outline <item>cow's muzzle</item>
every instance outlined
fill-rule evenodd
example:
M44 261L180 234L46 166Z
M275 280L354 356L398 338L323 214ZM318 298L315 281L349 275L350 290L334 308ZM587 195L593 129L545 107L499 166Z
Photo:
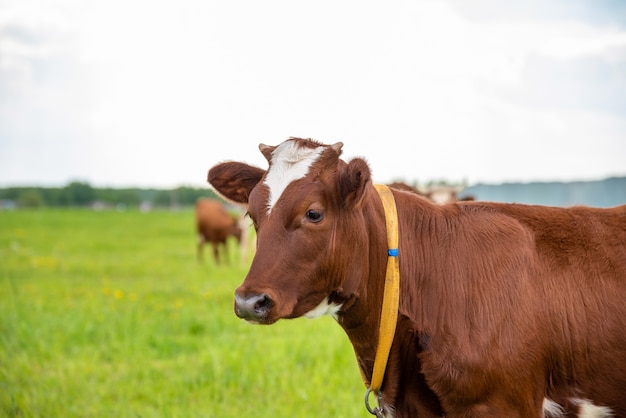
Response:
M239 317L250 322L261 323L269 323L268 318L269 313L273 305L272 299L267 294L251 295L244 297L235 294L235 314Z

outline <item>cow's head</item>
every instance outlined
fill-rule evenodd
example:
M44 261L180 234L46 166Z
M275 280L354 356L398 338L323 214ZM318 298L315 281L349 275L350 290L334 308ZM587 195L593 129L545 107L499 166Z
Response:
M248 275L235 293L235 311L238 316L251 322L270 324L282 318L315 317L327 314L335 315L357 297L358 285L367 274L367 237L361 205L370 179L370 169L363 159L354 159L347 163L340 159L342 144L326 145L310 140L291 138L276 147L261 144L259 148L269 163L268 171L239 162L224 162L209 169L208 181L223 197L240 204L246 204L257 233L257 250Z

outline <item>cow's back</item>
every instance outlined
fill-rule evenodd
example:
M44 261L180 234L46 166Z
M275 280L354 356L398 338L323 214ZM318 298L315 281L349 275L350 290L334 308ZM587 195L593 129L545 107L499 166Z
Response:
M514 204L505 204L485 202L468 202L459 204L465 211L498 213L515 219L533 235L537 253L550 269L557 271L573 270L577 268L584 270L598 268L605 274L609 276L626 271L626 205L603 209L579 206L567 208ZM626 279L620 280L624 285Z

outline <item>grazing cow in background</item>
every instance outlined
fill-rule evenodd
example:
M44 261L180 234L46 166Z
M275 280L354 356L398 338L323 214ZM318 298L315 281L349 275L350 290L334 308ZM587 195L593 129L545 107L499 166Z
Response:
M419 191L418 189L401 182L395 182L387 185L392 188L398 190L411 192L427 198L436 203L440 204L449 203L457 201L471 201L475 200L474 196L468 196L458 199L458 193L464 188L457 186L439 185L426 187Z
M413 193L391 190L397 209L399 244L397 252L388 252L386 221L381 198L371 182L369 165L360 157L347 162L340 159L342 144L326 145L310 140L292 138L277 146L259 145L270 166L267 170L237 162L224 162L210 169L208 179L217 192L236 203L245 204L257 231L257 251L245 280L235 292L235 314L252 323L271 324L282 318L333 316L349 336L365 381L371 381L378 339L388 259L397 254L400 278L397 323L382 386L382 401L384 416L407 417L572 417L626 417L626 206L604 209L581 207L563 208L483 202L460 202L438 205Z
M196 201L196 222L198 238L197 247L197 257L200 262L202 259L202 251L204 243L209 243L212 247L216 264L220 264L220 251L219 246L223 247L223 256L228 260L227 251L227 238L231 236L235 237L240 244L242 237L242 230L239 224L239 217L230 214L221 202L211 199L202 198Z
M457 195L463 188L459 186L441 185L432 185L427 188L426 195L429 199L436 203L441 204L449 203L454 202L458 200Z

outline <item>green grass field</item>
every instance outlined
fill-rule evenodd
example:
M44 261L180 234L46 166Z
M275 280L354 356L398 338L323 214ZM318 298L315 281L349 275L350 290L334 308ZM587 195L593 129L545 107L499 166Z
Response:
M231 296L248 269L237 262L237 249L232 242L230 266L215 266L207 250L203 265L196 262L193 212L101 212L49 209L0 213L0 416L18 417L344 417L369 416L362 403L364 390L349 339L332 319L282 321L272 326L252 326L234 317Z

